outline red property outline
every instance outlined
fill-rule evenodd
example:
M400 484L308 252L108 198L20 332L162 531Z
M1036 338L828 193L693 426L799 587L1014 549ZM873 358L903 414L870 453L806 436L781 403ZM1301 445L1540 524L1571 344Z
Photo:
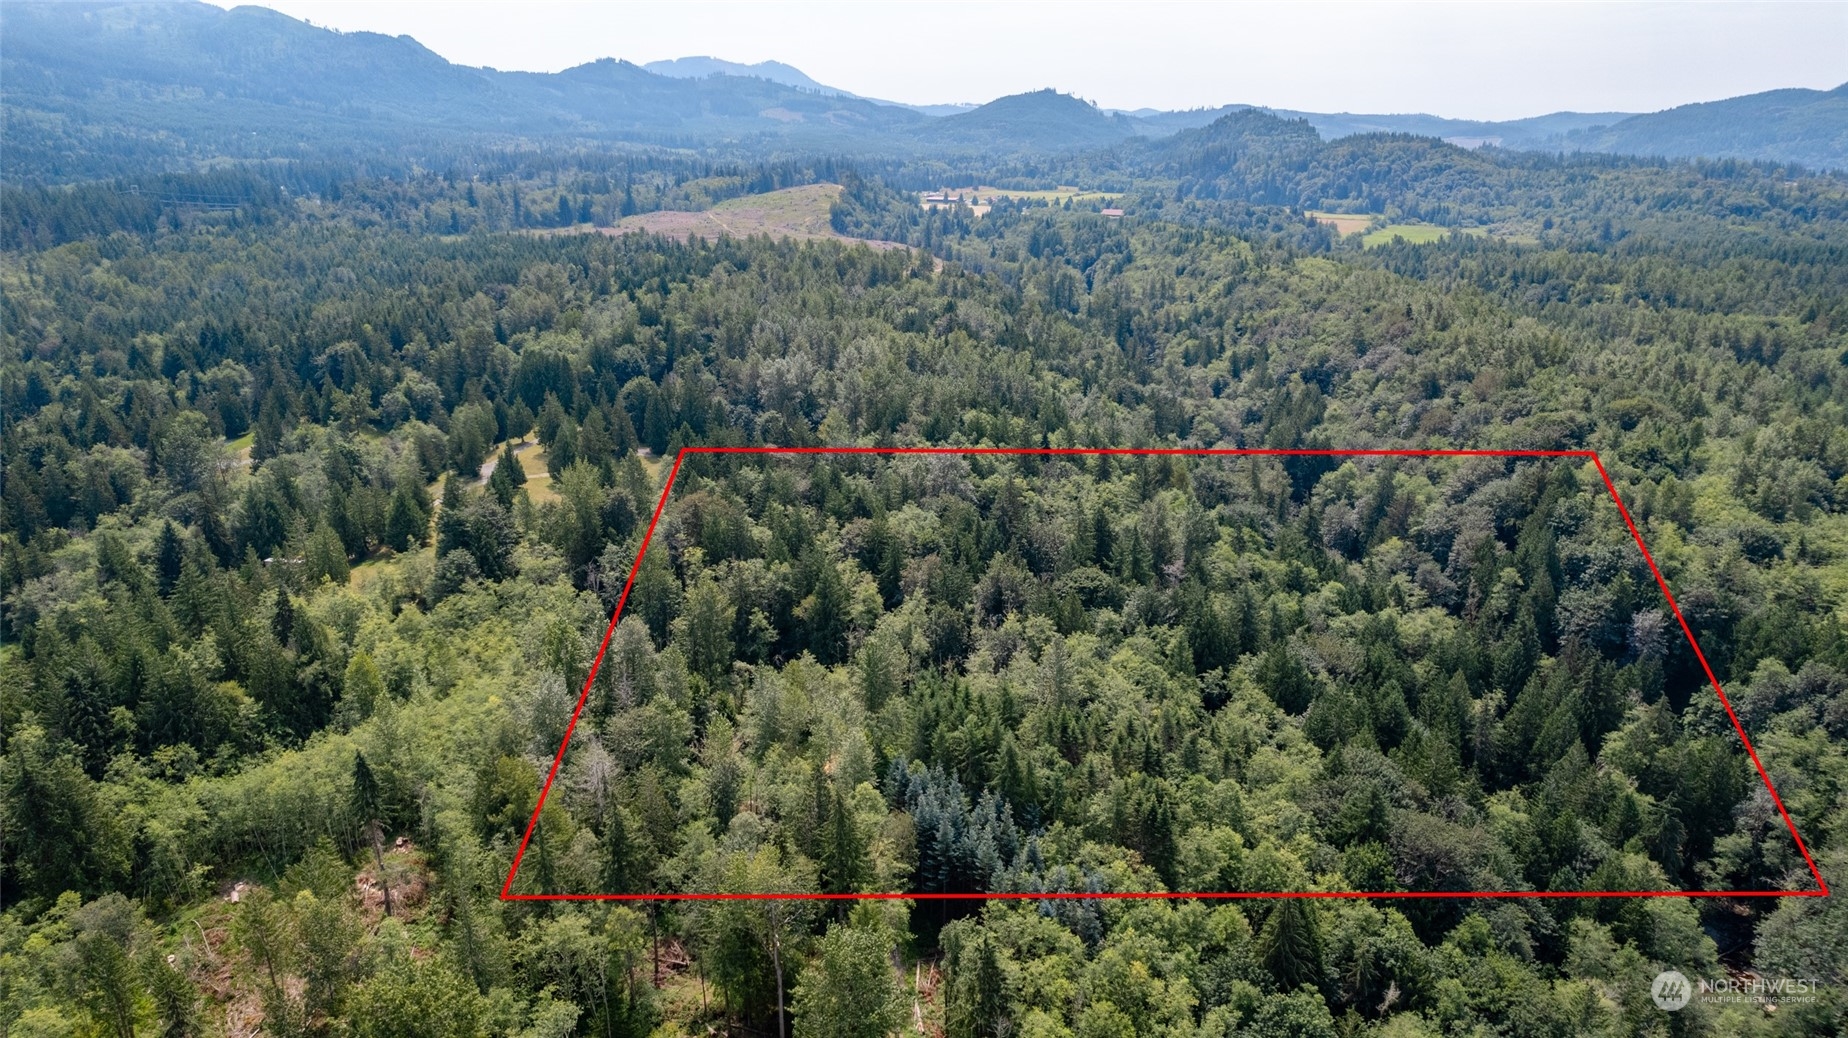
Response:
M500 893L501 900L544 901L765 900L978 900L1122 899L1259 899L1304 898L1335 899L1725 897L1826 897L1831 893L1761 761L1612 480L1596 451L1526 450L1075 448L1044 448L688 446L676 456L551 767ZM1048 892L827 894L823 893L562 893L515 894L514 880L641 565L685 457L690 454L771 454L968 455L1301 457L1467 457L1578 458L1593 463L1650 570L1818 886L1813 890L1706 891L1702 890L1611 891L1227 892Z

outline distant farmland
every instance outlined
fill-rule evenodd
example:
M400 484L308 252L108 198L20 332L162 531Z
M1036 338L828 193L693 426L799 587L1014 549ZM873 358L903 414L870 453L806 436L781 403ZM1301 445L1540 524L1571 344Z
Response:
M1345 236L1365 232L1375 217L1368 214L1334 213L1310 211L1306 215L1317 222L1333 226L1338 234Z
M1368 248L1390 243L1396 239L1401 239L1411 244L1425 244L1444 240L1451 232L1453 228L1421 223L1394 223L1366 233L1361 242ZM1467 235L1486 235L1488 231L1482 228L1461 228L1460 232Z
M1364 247L1371 248L1402 239L1409 244L1425 244L1441 241L1451 233L1452 228L1415 221L1397 222L1374 226L1375 222L1384 218L1376 214L1323 212L1311 210L1305 213L1310 219L1333 227L1340 236L1363 235L1361 242ZM1491 232L1483 228L1461 228L1461 233L1471 235L1484 235Z
M900 243L849 238L832 230L829 211L844 189L838 184L813 184L729 199L702 211L656 211L622 218L614 227L600 229L605 234L618 235L636 232L647 232L682 238L692 235L710 239L725 235L740 237L760 235L801 240L830 240L861 241L877 249L904 248Z

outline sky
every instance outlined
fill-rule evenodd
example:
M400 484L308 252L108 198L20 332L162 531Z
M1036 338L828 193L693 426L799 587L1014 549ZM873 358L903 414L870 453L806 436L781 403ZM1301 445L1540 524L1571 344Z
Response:
M910 103L977 102L1049 86L1113 108L1183 109L1241 103L1316 112L1429 113L1456 118L1509 119L1561 110L1642 112L1782 87L1832 88L1848 81L1848 2L1367 2L946 2L595 2L591 0L268 0L264 5L323 27L411 36L452 62L510 70L555 71L607 56L637 62L704 54L741 62L782 60L827 85L867 96Z

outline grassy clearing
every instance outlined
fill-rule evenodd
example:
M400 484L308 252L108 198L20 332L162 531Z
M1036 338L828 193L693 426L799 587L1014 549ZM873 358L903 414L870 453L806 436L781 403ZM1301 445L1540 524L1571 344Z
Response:
M254 443L254 429L239 437L225 441L221 449L228 460L233 466L247 466L251 464L251 455Z
M552 486L545 448L529 432L523 436L495 444L489 452L477 482L477 486L485 486L506 447L511 443L526 479L523 487L535 505L560 500Z
M516 447L516 455L526 476L526 482L522 488L536 506L561 500L552 485L552 479L547 464L545 448L534 440L522 449Z
M1452 228L1420 223L1394 223L1369 232L1362 239L1363 246L1370 248L1392 242L1395 238L1401 238L1411 244L1426 244L1441 241L1451 233ZM1472 228L1457 229L1465 235L1484 236L1488 234L1486 228Z
M536 506L561 500L552 487L552 479L547 468L545 450L536 440L516 439L495 444L489 454L489 461L496 461L508 442L514 443L516 455L528 480L521 489ZM412 552L396 553L382 549L351 567L348 586L362 591L386 578L396 576L412 560L420 558L432 566L435 562L434 533L433 527L429 542ZM439 510L442 493L443 479L439 478L424 489Z
M1304 214L1316 222L1331 225L1341 236L1362 235L1362 245L1370 248L1400 239L1412 244L1425 244L1443 240L1453 229L1416 221L1389 223L1375 228L1374 223L1383 218L1375 214L1326 212L1310 210ZM1480 227L1454 229L1466 235L1495 237L1510 242L1528 244L1537 243L1538 239L1531 235L1496 232Z
M1375 218L1368 214L1334 213L1314 211L1308 211L1306 215L1317 222L1329 224L1334 227L1338 234L1345 236L1365 232Z
M364 591L384 581L404 577L407 568L416 560L421 560L425 566L433 566L435 561L434 538L430 542L410 552L396 553L386 549L380 549L364 560L350 567L348 587L360 591Z
M646 448L640 448L636 455L654 483L659 486L663 481L671 459L666 457L659 457L654 455Z

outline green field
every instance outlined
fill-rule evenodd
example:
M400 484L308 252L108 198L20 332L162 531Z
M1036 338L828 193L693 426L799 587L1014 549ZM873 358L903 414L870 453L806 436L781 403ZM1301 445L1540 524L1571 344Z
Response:
M1412 244L1427 244L1443 240L1454 229L1435 225L1414 222L1390 224L1366 234L1362 239L1363 246L1370 248L1392 242L1395 238L1401 238ZM1481 227L1456 229L1465 235L1485 236L1488 232Z

